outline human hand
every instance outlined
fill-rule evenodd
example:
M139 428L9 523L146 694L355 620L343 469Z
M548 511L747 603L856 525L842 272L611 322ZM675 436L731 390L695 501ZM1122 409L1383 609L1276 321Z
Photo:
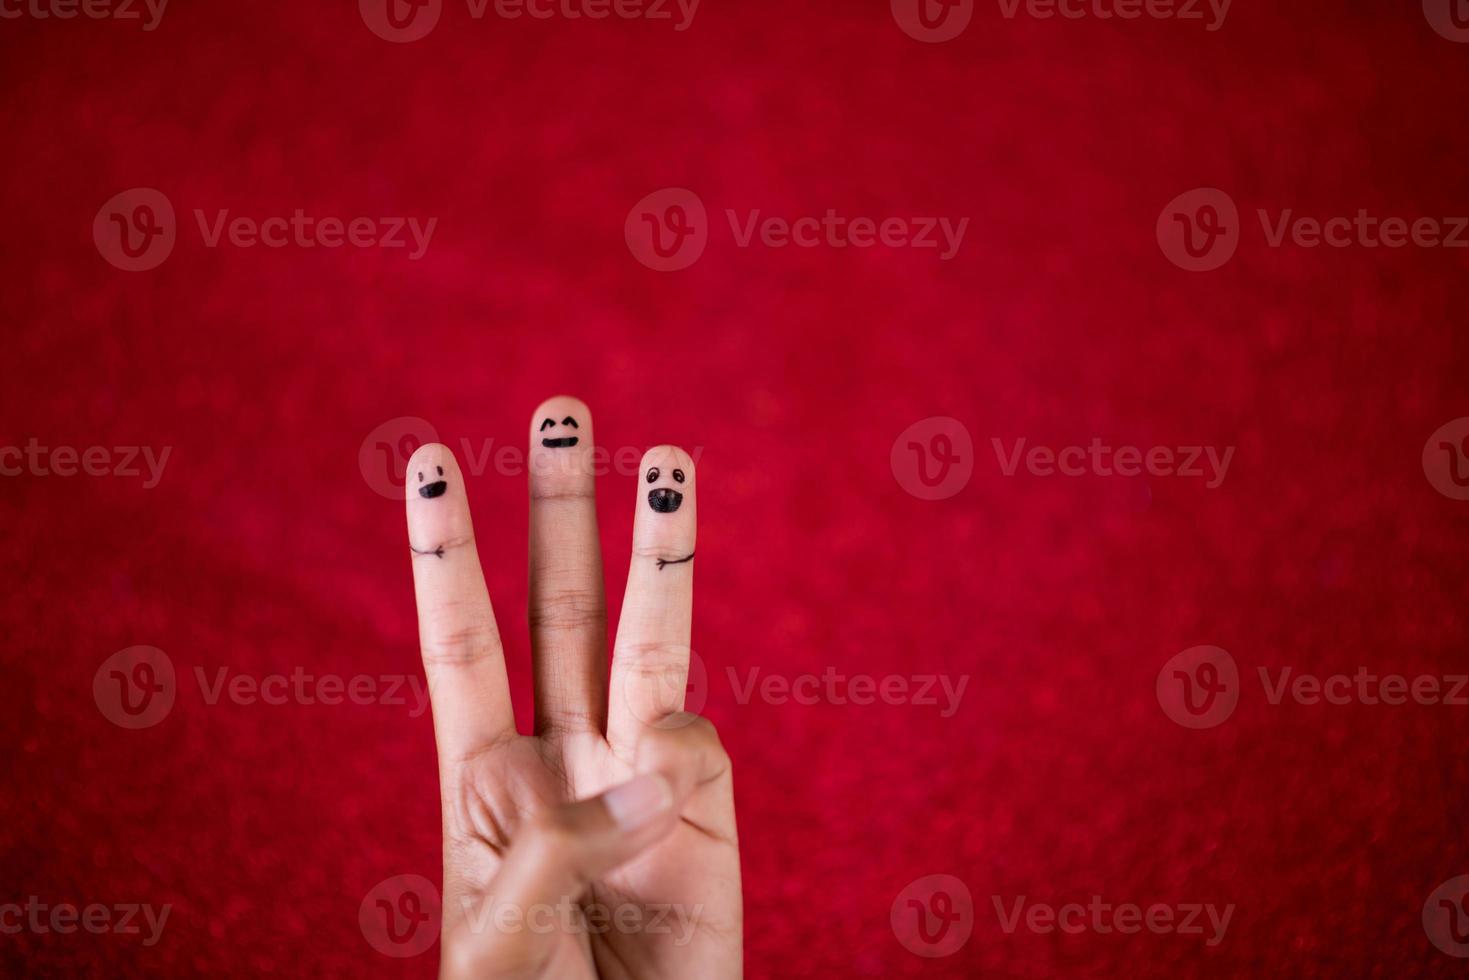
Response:
M424 665L430 690L439 763L444 847L442 975L446 977L562 978L721 978L742 976L742 898L730 761L709 721L682 712L689 662L697 481L690 456L673 446L648 450L639 465L631 563L608 684L605 601L594 498L592 418L583 402L558 396L542 404L532 417L528 463L530 491L530 625L533 656L535 735L517 734L500 637L480 566L462 472L446 446L425 444L408 463L406 509Z

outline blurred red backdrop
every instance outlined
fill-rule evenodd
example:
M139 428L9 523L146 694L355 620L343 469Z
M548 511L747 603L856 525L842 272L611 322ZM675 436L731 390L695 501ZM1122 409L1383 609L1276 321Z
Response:
M421 40L390 44L353 3L169 5L160 22L41 18L8 0L0 29L0 131L5 134L0 446L92 447L169 451L161 476L59 476L54 454L0 480L9 576L1 603L9 653L0 705L9 775L0 794L0 902L170 904L162 935L0 934L6 970L57 975L431 975L437 950L402 960L377 954L358 928L358 905L380 880L407 873L438 880L439 828L430 718L399 705L208 703L195 675L419 675L402 510L358 464L374 430L421 416L457 451L520 447L533 405L558 391L585 397L610 450L671 441L702 450L695 646L708 670L707 705L736 761L751 976L1451 976L1463 965L1430 943L1422 913L1433 889L1468 870L1464 706L1271 703L1259 676L1465 672L1466 504L1437 491L1420 458L1431 434L1466 411L1466 253L1452 248L1273 247L1256 215L1448 217L1465 214L1469 47L1436 32L1417 4L1237 3L1224 20L1045 18L979 3L962 33L938 44L913 39L885 2L702 3L685 30L672 20L477 17L455 0ZM482 557L508 648L522 730L529 724L524 481L491 460L470 485ZM293 216L437 219L428 249L209 246L196 218ZM729 218L821 216L969 219L959 249L741 246ZM1235 446L1226 478L1007 475L994 447ZM1090 902L1235 906L1224 936L1006 930L996 904ZM959 705L798 703L740 693L765 676L967 677ZM1169 658L1199 644L1223 647L1238 666L1238 708L1219 726L1196 731L1169 720L1154 685ZM178 676L173 709L154 726L128 731L99 711L92 680L109 655L140 643L165 651ZM93 242L99 208L133 187L159 190L176 212L174 250L151 271L123 272ZM662 188L687 188L707 210L704 253L677 272L647 268L624 237L634 204ZM1199 187L1220 189L1239 210L1236 255L1214 272L1185 272L1159 246L1170 200ZM973 894L973 934L947 957L915 956L889 922L911 882L940 873ZM905 491L900 434L933 416L958 420L973 475L942 501ZM635 482L624 470L599 484L610 606L620 606Z

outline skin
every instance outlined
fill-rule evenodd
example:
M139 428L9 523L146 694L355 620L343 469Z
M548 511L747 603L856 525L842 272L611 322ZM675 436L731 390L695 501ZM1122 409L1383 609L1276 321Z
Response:
M444 850L441 976L513 978L729 978L742 976L742 897L730 761L709 721L682 711L688 669L694 560L659 568L658 562L695 552L697 481L692 459L678 447L659 446L646 453L639 468L630 572L608 678L606 609L594 498L592 418L585 403L562 395L539 405L530 422L530 622L536 723L531 737L517 734L499 632L479 562L462 471L446 446L425 444L412 456L408 471L446 480L445 492L429 499L409 490L406 507L423 657L432 702L441 786ZM652 467L683 470L683 503L674 514L656 513L648 506L643 476ZM545 435L577 435L576 447L543 448L542 419L577 419L575 431L560 425Z

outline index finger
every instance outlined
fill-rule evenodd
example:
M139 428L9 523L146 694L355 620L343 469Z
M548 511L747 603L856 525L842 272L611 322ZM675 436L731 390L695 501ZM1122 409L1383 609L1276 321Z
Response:
M407 525L414 576L422 657L428 682L440 759L461 759L489 743L516 734L501 641L477 553L463 475L450 449L440 444L426 444L415 452L407 466Z

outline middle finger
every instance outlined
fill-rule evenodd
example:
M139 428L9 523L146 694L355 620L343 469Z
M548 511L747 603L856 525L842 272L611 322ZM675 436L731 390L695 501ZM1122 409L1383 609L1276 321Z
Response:
M531 419L528 461L530 504L530 545L529 622L532 641L536 735L570 731L601 731L605 723L606 647L606 605L595 504L594 446L592 420L588 407L575 397L556 396L539 405Z

